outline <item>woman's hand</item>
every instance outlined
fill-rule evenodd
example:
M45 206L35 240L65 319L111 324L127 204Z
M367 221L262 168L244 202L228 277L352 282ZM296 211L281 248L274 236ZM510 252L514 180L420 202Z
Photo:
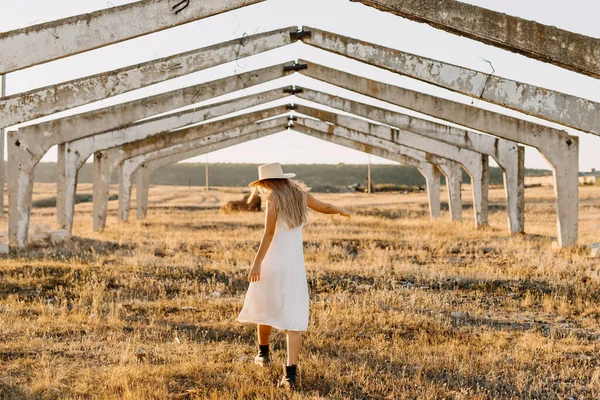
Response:
M252 268L250 270L248 280L250 282L258 282L260 279L261 265L259 264L253 264Z
M341 209L340 213L338 214L342 216L347 220L351 219L350 218L350 213L346 210L345 209Z

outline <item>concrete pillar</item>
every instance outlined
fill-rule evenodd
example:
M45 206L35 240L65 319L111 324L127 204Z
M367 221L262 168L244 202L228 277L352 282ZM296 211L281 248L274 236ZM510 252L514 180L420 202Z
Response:
M462 196L461 192L462 182L462 169L459 163L455 162L450 162L446 164L440 164L439 166L446 179L446 183L448 190L448 199L451 219L454 221L458 221L462 220Z
M576 245L578 238L578 218L579 196L579 138L572 136L566 141L559 141L554 152L546 157L553 167L554 187L557 203L558 245L562 248Z
M447 143L462 149L466 149L493 157L501 168L505 169L510 168L517 169L518 161L517 151L519 147L516 142L474 132L455 128L365 104L305 88L299 97L323 105L329 106L361 117L416 134ZM440 149L446 158L460 161L465 167L466 171L477 176L475 185L474 212L480 211L476 216L477 227L486 225L488 221L487 191L488 189L487 178L479 179L490 173L484 167L485 161L474 155L470 157L450 151L445 145L446 149ZM343 123L347 118L338 118L335 114L299 104L296 111L301 114L308 115L334 124ZM408 141L402 139L402 143L410 145ZM510 196L517 191L508 191Z
M9 240L11 244L15 244L20 247L24 247L27 243L32 202L33 188L33 176L35 166L40 159L36 157L20 157L19 147L21 146L18 137L18 131L9 131L7 134L8 149L9 203Z
M65 204L67 199L66 188L66 179L65 174L66 170L65 159L66 143L57 144L57 181L56 204L56 212L57 222L60 229L66 229L67 225L66 207Z
M297 72L334 85L431 116L509 140L534 147L549 161L555 171L562 170L556 175L562 175L556 179L561 181L563 175L575 176L575 172L568 170L562 171L566 161L561 158L561 151L571 152L570 146L577 141L574 137L563 131L483 109L477 108L461 103L371 80L366 78L301 60L297 60L299 64L307 64L304 68ZM577 209L571 205L568 212L562 214L566 219L559 223L559 243L561 247L576 243L573 232L577 232ZM557 188L557 203L561 203L560 207L565 208L570 202L566 200L575 193L558 193L563 189ZM575 182L560 186L565 187L575 186Z
M489 221L489 156L481 153L481 163L478 171L472 171L470 175L471 175L473 199L473 205L475 222L477 229L488 225Z
M506 164L504 170L504 185L507 204L508 220L509 231L512 235L517 234L521 234L525 232L524 226L525 226L524 210L525 206L524 191L525 157L525 150L523 146L518 146L518 161L516 165Z
M101 152L96 152L94 155L93 170L93 231L103 231L106 225L107 211L109 198L111 174L110 171L109 164Z
M118 166L119 184L119 203L118 214L120 222L127 222L129 214L131 201L132 190L133 186L133 182L131 174L126 169L125 162L123 162Z
M441 213L440 194L440 172L438 168L434 164L429 164L418 168L426 180L430 212L431 219L436 219L440 217Z
M151 182L151 176L154 171L149 170L144 164L138 171L137 174L136 197L137 201L137 219L140 220L145 219L147 215L148 202L150 182Z

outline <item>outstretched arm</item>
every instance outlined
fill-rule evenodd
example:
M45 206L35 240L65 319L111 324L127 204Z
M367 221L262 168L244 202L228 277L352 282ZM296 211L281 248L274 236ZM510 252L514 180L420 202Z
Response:
M256 282L260 280L261 264L268 250L273 238L275 230L277 218L277 213L272 200L267 198L267 209L265 217L265 227L260 245L249 274L248 278L249 282Z
M311 194L307 192L307 206L311 209L324 214L338 214L343 216L349 219L350 215L348 211L342 208L340 208L331 204L323 202L317 199Z

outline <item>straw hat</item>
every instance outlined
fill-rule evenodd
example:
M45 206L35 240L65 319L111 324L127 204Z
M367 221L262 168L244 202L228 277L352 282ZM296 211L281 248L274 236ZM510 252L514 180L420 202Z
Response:
M250 183L248 186L252 186L261 180L268 179L285 179L294 177L297 175L294 173L285 173L284 175L281 165L277 162L275 163L265 164L258 167L259 179Z

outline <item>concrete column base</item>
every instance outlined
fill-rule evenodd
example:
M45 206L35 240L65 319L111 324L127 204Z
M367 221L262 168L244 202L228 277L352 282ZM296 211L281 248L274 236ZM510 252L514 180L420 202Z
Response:
M554 185L557 206L558 246L562 248L576 245L578 240L579 185L579 141L578 137L572 136L565 142L559 140L559 145L555 148L551 157L545 156L553 167Z
M9 224L8 228L9 240L9 245L15 245L22 248L27 245L32 204L33 188L33 176L35 166L41 157L21 151L20 146L19 136L17 131L12 131L7 133L8 164L9 206Z
M109 199L111 178L109 163L105 159L104 154L100 152L96 152L94 155L93 170L93 231L102 231L106 228L107 211Z
M448 189L448 197L451 220L456 221L462 221L462 196L461 192L462 184L462 169L459 163L455 162L449 162L438 166L446 178L446 182Z
M137 219L140 220L145 219L147 215L148 202L150 182L153 171L150 171L146 166L142 166L137 173L136 197L137 201Z
M441 208L440 193L441 189L440 180L440 172L437 166L430 164L425 164L418 168L425 178L426 179L428 199L429 201L430 215L432 219L436 219L440 217L441 213Z
M471 178L473 193L473 205L475 224L477 228L479 228L489 225L489 156L481 153L481 163L477 170L472 172Z
M57 144L57 183L56 206L56 212L57 222L60 229L67 229L66 203L67 199L66 188L66 157L65 153L66 149L66 143Z
M133 187L132 177L129 171L126 170L125 163L123 162L118 166L119 176L119 205L118 214L120 222L128 222L131 200L132 191Z
M523 146L518 146L517 154L517 161L516 165L505 164L504 169L504 185L507 204L508 222L509 231L511 235L520 234L525 232L525 214L524 210L525 206L524 191L525 157L525 150Z

